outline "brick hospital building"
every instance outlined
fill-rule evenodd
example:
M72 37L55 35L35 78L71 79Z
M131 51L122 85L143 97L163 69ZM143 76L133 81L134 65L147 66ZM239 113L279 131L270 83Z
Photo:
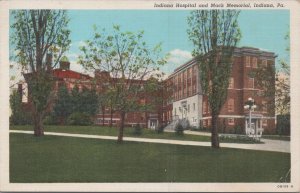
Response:
M248 74L263 66L271 66L275 69L275 54L271 52L249 47L242 47L240 48L235 48L233 60L232 70L229 83L227 99L221 110L219 117L219 126L220 132L228 133L235 129L240 129L243 133L249 121L249 110L244 109L245 102L251 97L255 100L257 107L252 114L252 123L257 128L263 128L266 134L275 132L275 112L268 108L274 108L275 96L267 98L261 94L265 91L257 85L257 81ZM161 83L165 86L159 93L163 99L162 103L151 111L147 112L131 112L126 115L125 120L125 125L130 126L138 123L145 127L154 128L162 124L167 125L179 119L187 119L192 127L198 128L200 127L209 129L211 125L211 116L208 102L206 97L201 90L199 74L199 64L193 59L175 69L173 73L165 80ZM67 61L62 61L59 69L54 69L53 73L56 78L55 88L57 91L59 87L64 84L68 89L72 89L77 84L80 90L84 87L91 88L91 76L70 70L70 63ZM99 112L95 119L95 124L102 125L117 125L120 120L118 112L112 112L107 106L102 110L99 106ZM109 73L96 71L94 75L104 79L111 78ZM141 103L152 103L145 97L140 100Z
M220 131L226 133L239 129L243 132L249 121L249 110L243 108L248 98L254 98L257 107L252 114L252 124L257 128L263 128L265 133L271 133L275 132L275 111L269 108L274 108L275 96L269 97L263 97L264 90L258 86L257 81L249 75L257 69L267 65L275 68L275 59L276 57L274 53L261 50L256 48L246 47L239 48L236 48L234 52L232 70L229 83L227 99L221 110L218 123ZM167 108L163 115L163 120L168 123L178 119L188 119L191 126L209 128L211 125L211 116L207 97L202 93L199 78L199 67L194 59L178 67L166 81L172 83L174 88L172 96L172 108Z

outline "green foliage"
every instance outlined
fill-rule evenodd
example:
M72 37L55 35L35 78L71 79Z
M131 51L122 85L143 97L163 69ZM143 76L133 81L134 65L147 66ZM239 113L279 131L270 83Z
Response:
M144 91L143 80L150 74L155 75L160 66L162 66L166 62L164 58L160 58L161 46L157 45L152 49L149 48L143 40L144 32L142 31L135 33L127 31L123 32L117 24L113 28L113 32L108 34L104 29L99 31L95 25L94 28L94 36L92 40L87 40L86 42L87 46L79 47L82 53L79 57L79 62L85 69L90 70L99 69L97 70L109 72L109 73L112 78L106 88L109 93L111 102L114 106L115 110L119 111L128 112L138 109L140 104L138 102L139 98L138 94ZM137 81L128 81L134 79Z
M45 58L47 53L52 53L54 61L53 66L56 66L65 51L67 51L71 42L69 38L70 32L68 28L69 19L67 16L67 12L63 10L15 10L11 12L15 22L11 25L12 35L10 39L11 43L15 46L15 48L18 52L13 58L17 60L19 64L20 64L26 67L32 72L40 72L45 71L46 67L47 66L42 64L45 63Z
M162 124L158 126L156 130L157 133L159 134L164 132L165 125Z
M290 122L290 114L286 114L284 115L277 115L277 121L276 128L277 134L282 135L290 135L290 127L291 129Z
M142 129L139 123L134 126L134 130L133 134L136 135L141 135L142 133Z
M249 144L262 143L264 143L259 141L261 140L253 138L246 135L242 135L230 134L222 134L220 135L220 139L222 142L226 142L226 141L230 142L231 141L235 141L235 143L244 143Z
M35 135L38 136L43 135L43 119L49 106L54 98L53 85L54 81L50 69L56 66L62 56L68 49L71 42L69 38L70 32L68 29L68 24L69 20L65 10L48 10L46 9L40 10L34 9L36 10L17 10L11 11L12 20L10 42L13 48L16 52L10 57L19 65L21 65L21 69L30 71L23 74L28 85L28 91L30 94L30 98L33 107L31 108L34 122Z
M212 134L212 147L219 147L218 137L217 118L221 109L227 98L227 90L229 83L229 78L231 74L232 64L232 58L234 49L241 37L241 33L238 24L238 16L241 11L235 10L193 10L188 18L188 23L189 27L187 31L190 41L193 43L194 47L192 55L195 57L199 65L199 74L202 91L207 97L212 116Z
M52 114L48 114L50 115L46 115L43 121L44 124L47 125L55 125L59 124L58 119L57 117Z
M90 125L94 122L91 121L90 115L84 112L75 112L73 113L68 117L67 122L68 125Z
M10 96L9 102L10 100L10 106L12 114L11 115L9 119L10 124L13 125L20 125L31 124L32 122L32 118L30 113L26 112L23 108L22 103L22 99L20 94L15 90Z
M54 117L58 117L62 119L62 123L64 123L67 118L72 112L72 108L74 104L68 91L65 85L64 85L59 88L56 101L53 109L53 113ZM48 119L50 119L49 117Z
M275 114L274 111L275 109L277 114L285 115L290 113L290 65L285 61L288 59L280 59L279 62L280 66L276 70L274 65L260 66L254 74L256 80L258 85L264 89L264 92L260 95L267 98L271 98L271 100L268 100L266 105L268 105L268 110L270 109L272 110L268 113ZM290 53L289 41L289 32L285 38L288 44L286 50L288 57ZM275 95L275 105L273 100L272 100Z
M175 127L175 134L179 136L183 136L184 132L184 128L183 127L179 122Z
M65 86L60 87L57 97L56 102L53 109L53 114L47 119L51 120L52 119L56 119L58 123L63 124L65 124L65 122L70 115L74 113L79 113L79 112L85 115L89 115L90 117L96 115L98 109L98 105L99 103L97 94L95 90L89 90L85 88L84 87L80 93L79 89L77 85L71 90L71 94L69 92ZM51 118L50 118L52 115L53 117Z
M112 32L108 33L104 30L98 30L96 26L93 26L94 30L94 35L92 40L86 40L86 46L80 46L81 53L77 61L87 70L98 70L101 72L107 72L110 76L109 80L98 80L96 81L104 83L105 91L109 92L104 101L109 97L109 106L116 111L123 115L131 111L146 111L145 105L140 103L141 95L143 93L145 94L144 80L151 76L156 78L160 67L164 65L166 62L165 58L160 56L161 54L161 45L159 44L152 49L147 46L143 39L144 33L143 31L136 32L124 31L121 30L120 26L114 24ZM121 122L120 135L118 140L122 141L122 135L124 120L122 117Z
M224 103L227 97L227 91L232 64L232 57L234 48L241 37L240 28L239 30L237 19L240 11L232 10L195 10L197 11L192 11L188 19L189 28L188 33L190 39L194 45L193 55L198 60L199 64L201 84L203 91L208 97L210 107L213 114L218 114Z

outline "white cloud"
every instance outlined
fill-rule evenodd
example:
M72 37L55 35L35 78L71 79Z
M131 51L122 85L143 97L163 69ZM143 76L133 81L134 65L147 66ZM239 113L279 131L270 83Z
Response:
M89 72L85 70L82 66L82 65L79 64L75 61L70 61L70 70L71 70L81 73L86 74L93 77L94 76L94 72L89 71Z
M87 45L86 42L81 40L82 41L77 41L73 43L69 44L71 45L69 46L77 49L81 46L86 46Z
M70 60L68 61L76 61L77 60L79 55L77 53L71 52L64 55Z
M167 64L161 68L161 71L165 72L167 74L171 74L175 69L193 58L191 54L191 52L184 50L176 49L169 51L169 56L167 60Z

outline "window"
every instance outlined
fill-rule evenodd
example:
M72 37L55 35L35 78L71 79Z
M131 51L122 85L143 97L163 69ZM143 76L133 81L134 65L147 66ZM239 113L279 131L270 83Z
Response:
M205 115L207 107L207 103L205 102L203 102L203 112Z
M174 110L175 112L174 111L175 117L177 115L176 108L174 108Z
M248 88L254 88L254 78L248 78Z
M234 78L232 76L229 80L229 87L227 88L234 88Z
M229 99L228 102L228 112L234 112L234 99Z
M267 60L262 60L262 65L263 67L267 67Z
M262 101L262 109L263 113L266 113L267 111L267 102L266 101Z
M188 103L187 110L189 113L190 111L190 105Z
M193 111L197 110L196 109L196 106L194 102L193 104Z
M203 127L207 127L207 120L203 120Z
M257 59L258 58L254 57L252 59L252 64L253 68L257 68Z
M228 118L228 125L234 125L235 123L235 122L234 118Z
M250 67L250 56L246 56L246 67Z
M97 118L96 124L97 123L98 124L102 124L102 119L101 118Z
M267 126L268 125L267 120L268 119L263 119L262 123L263 121L262 125L263 123L263 126Z

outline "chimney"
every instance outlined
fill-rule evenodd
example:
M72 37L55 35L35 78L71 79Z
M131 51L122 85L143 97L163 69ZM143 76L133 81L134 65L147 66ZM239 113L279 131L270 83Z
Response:
M60 69L66 70L70 70L70 63L67 57L65 56L63 56L60 61Z
M51 71L52 69L52 54L51 53L47 53L46 58L46 71Z

